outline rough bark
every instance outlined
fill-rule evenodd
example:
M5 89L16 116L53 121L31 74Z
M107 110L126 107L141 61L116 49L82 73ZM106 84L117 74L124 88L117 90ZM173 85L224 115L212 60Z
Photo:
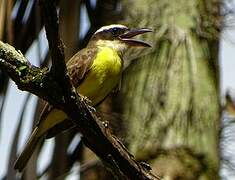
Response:
M124 115L123 123L126 131L125 140L129 150L140 160L150 162L153 166L154 172L160 172L164 178L173 179L219 179L219 138L220 116L219 93L218 48L221 21L222 17L219 15L220 1L216 0L202 1L204 0L181 0L177 1L157 0L123 0L123 7L125 10L126 21L129 26L138 27L152 27L156 33L146 35L146 40L152 41L153 47L153 52L133 63L124 74L123 79L121 92L118 97L119 105L115 105L116 109Z

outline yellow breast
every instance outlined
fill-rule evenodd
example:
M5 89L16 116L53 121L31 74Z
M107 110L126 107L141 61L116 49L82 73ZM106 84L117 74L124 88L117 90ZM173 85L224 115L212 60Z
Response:
M121 75L122 69L122 62L121 58L116 51L110 48L106 47L100 47L98 51L97 55L93 63L89 72L86 76L86 77L82 83L78 88L79 93L87 97L92 101L91 105L95 105L97 104L101 101L118 85Z

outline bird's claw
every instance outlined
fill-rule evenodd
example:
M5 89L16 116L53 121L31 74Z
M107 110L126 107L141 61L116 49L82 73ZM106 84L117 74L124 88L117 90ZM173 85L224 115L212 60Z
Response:
M94 113L96 113L96 109L94 107L90 106L89 105L89 110Z
M91 104L92 102L88 97L81 95L81 101L83 101L87 104Z
M84 101L88 106L90 111L94 113L96 112L96 109L93 107L89 105L93 102L91 100L85 96L81 95L81 101Z

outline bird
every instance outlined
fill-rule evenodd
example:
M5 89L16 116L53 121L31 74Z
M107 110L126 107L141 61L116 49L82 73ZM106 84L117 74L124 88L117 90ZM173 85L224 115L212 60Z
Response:
M127 26L119 24L112 24L110 25L104 26L97 30L91 37L86 47L75 54L66 64L68 73L72 83L78 93L84 97L90 106L95 106L102 102L109 93L119 86L123 70L123 58L128 49L138 47L151 47L149 44L141 40L133 39L135 36L153 31L148 28L128 28ZM27 164L37 145L44 139L53 137L59 133L74 126L73 123L62 110L59 110L47 103L44 108L38 121L23 151L15 162L14 168L20 172L24 169Z

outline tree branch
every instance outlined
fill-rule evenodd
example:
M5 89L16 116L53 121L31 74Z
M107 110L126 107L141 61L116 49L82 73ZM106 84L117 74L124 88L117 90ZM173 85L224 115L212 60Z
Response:
M107 125L102 123L90 110L89 106L85 104L75 90L71 83L66 71L66 66L64 60L63 49L61 41L59 40L58 29L58 20L54 3L51 1L40 1L41 6L46 26L47 36L49 43L52 60L52 68L51 72L46 68L42 69L31 65L25 58L20 51L16 51L13 47L0 41L0 68L6 71L11 78L15 81L19 89L30 92L47 101L56 108L63 110L71 119L76 124L78 131L83 135L82 140L98 157L121 179L159 179L134 160L134 158L127 150L118 139L111 134Z

